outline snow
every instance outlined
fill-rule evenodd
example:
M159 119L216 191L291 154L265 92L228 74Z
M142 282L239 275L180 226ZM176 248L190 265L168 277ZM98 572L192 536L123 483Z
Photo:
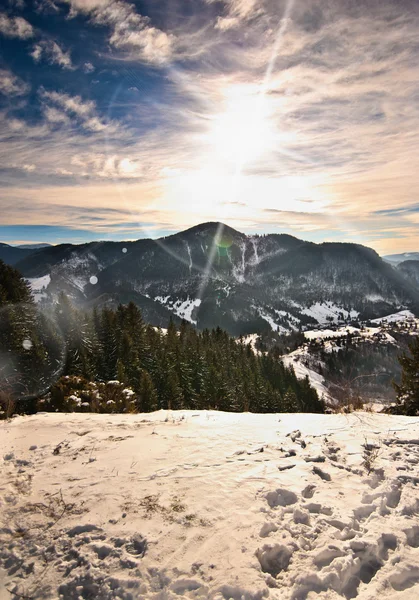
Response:
M319 397L324 396L324 400L330 400L331 398L327 388L323 377L318 373L304 364L305 362L310 363L311 357L306 347L301 347L296 350L280 358L287 367L292 366L296 375L299 379L303 379L307 376L312 387L314 387L318 393Z
M359 312L354 310L348 311L343 308L338 306L331 302L319 303L317 302L309 307L301 310L301 313L314 318L320 324L326 324L331 320L336 323L339 319L339 314L342 313L345 319L353 319L358 317Z
M47 297L47 294L44 292L49 285L51 281L51 277L48 273L47 275L41 277L35 278L29 278L25 281L27 281L31 289L35 302L39 302L43 298Z
M49 274L38 278L31 278L27 279L28 282L33 292L38 292L46 288L47 288L51 281L51 277Z
M376 294L368 294L365 296L365 300L371 302L384 302L385 300L382 295Z
M201 299L189 299L189 296L186 301L182 302L178 301L174 306L173 310L178 316L194 324L198 323L192 319L192 312L195 308L199 307L201 303Z
M165 297L160 296L156 296L154 300L159 302L164 305L170 310L174 312L179 317L190 322L191 323L196 325L197 321L192 318L192 314L193 310L201 305L201 299L190 299L188 295L187 300L172 300L170 295Z
M419 500L418 495L419 419L366 413L326 415L300 414L261 415L196 411L158 412L152 414L118 415L44 413L28 417L18 417L0 424L0 502L2 521L0 528L0 597L130 599L153 600L209 599L216 600L342 600L355 597L360 600L416 600L419 596ZM363 459L365 442L378 454L369 474Z
M335 339L336 338L345 337L349 334L355 335L357 337L367 339L373 339L380 335L381 341L395 344L396 342L394 338L390 334L379 327L370 327L358 328L350 326L344 326L334 330L330 329L312 330L304 332L305 338L311 340L317 340L329 338Z
M392 323L411 319L415 319L414 315L411 311L407 310L403 310L396 313L380 318L371 320L374 323Z
M191 274L193 264L190 247L188 243L189 242L185 242L187 247L188 256L189 264L189 273Z
M252 308L256 309L258 312L259 316L263 319L268 322L271 327L272 331L278 332L281 333L289 333L289 329L284 327L283 326L276 323L275 322L272 316L268 313L261 307L256 306L252 304Z
M256 344L259 339L260 335L253 333L255 334L249 334L246 336L242 336L242 340L245 345L250 345L253 351L257 354L261 354L256 348Z

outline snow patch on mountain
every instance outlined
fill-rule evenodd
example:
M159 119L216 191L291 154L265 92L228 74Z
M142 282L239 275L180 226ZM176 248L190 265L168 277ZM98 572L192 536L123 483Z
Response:
M176 300L171 299L171 295L167 296L157 296L153 299L160 303L173 312L182 319L186 320L195 325L197 324L197 321L193 319L192 315L194 309L199 307L201 304L201 299L190 299L188 295L187 300L174 299Z
M306 347L302 347L287 355L280 357L286 367L292 367L297 377L300 379L308 378L311 385L318 393L319 397L323 396L325 400L332 400L326 387L324 378L313 369L309 367L311 358Z
M411 320L415 320L415 315L411 311L407 310L403 310L396 313L391 314L381 318L374 319L370 322L381 324L379 323L392 323L407 320L405 319Z
M51 281L51 276L50 274L37 278L30 278L26 280L31 288L32 294L36 303L47 297L46 290L49 285Z
M278 332L281 333L287 333L289 332L289 328L287 328L275 322L274 319L271 314L270 314L263 308L252 304L252 308L256 309L258 313L261 318L268 322L271 327L272 331Z
M300 319L299 319L290 313L286 311L283 310L273 309L276 314L280 317L286 319L288 323L289 329L295 331L299 329Z
M382 295L376 294L368 294L364 297L366 301L375 303L378 302L384 302L386 301L384 297Z
M354 319L359 316L359 312L353 309L348 311L342 307L338 306L332 302L327 301L323 303L318 302L312 305L308 308L302 309L301 313L314 318L320 324L325 324L329 322L337 322L342 319Z
M358 328L350 326L345 326L334 330L330 329L312 330L304 332L305 338L309 340L333 339L345 337L349 334L354 335L354 341L357 338L374 338L374 341L384 341L390 343L396 343L395 339L387 332L382 330L380 327L364 327Z

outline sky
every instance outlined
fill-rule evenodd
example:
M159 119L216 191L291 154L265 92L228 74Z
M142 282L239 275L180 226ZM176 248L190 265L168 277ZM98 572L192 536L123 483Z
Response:
M221 221L246 233L288 233L309 241L348 241L369 245L382 254L419 250L419 0L3 0L0 10L0 241L13 244L29 242L76 243L101 239L125 240L167 235L202 222Z

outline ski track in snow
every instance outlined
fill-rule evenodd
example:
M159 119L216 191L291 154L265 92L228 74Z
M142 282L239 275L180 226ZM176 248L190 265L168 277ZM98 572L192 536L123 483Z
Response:
M187 599L240 600L334 600L356 598L360 600L416 600L419 596L419 419L366 413L343 415L263 415L190 411L172 412L159 411L150 415L39 414L31 417L18 417L0 424L0 598L126 599L163 600ZM378 456L369 475L362 465L365 439L379 447Z

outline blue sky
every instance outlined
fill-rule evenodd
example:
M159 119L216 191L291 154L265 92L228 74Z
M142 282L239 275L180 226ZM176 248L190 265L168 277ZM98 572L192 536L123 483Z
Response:
M284 232L315 241L353 241L370 245L382 254L418 250L419 56L419 3L415 0L339 0L150 0L139 2L113 0L3 0L0 19L0 241L11 243L34 242L81 242L100 239L130 239L166 235L204 221L222 221L245 232Z

